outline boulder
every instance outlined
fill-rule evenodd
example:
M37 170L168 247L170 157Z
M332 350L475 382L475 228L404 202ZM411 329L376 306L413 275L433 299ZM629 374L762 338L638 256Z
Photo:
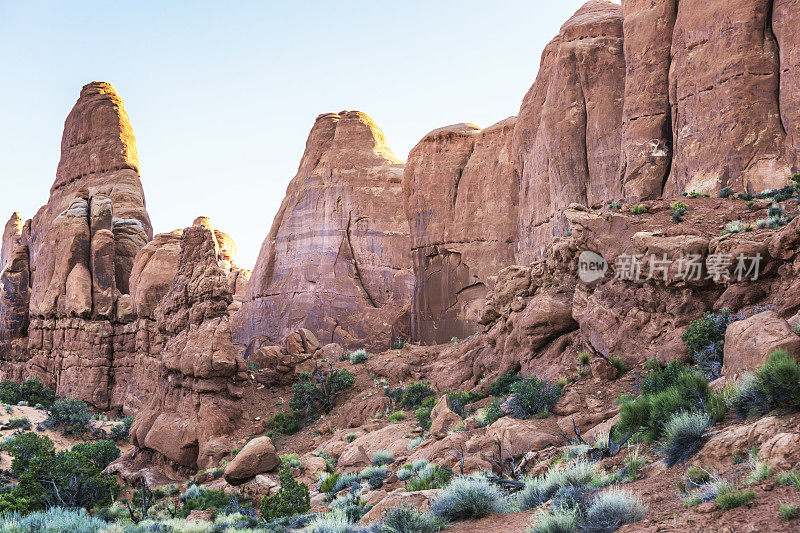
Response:
M783 432L773 436L761 445L756 458L758 462L765 463L770 465L780 470L790 470L796 468L800 463L800 434L793 432Z
M385 512L391 509L405 507L410 507L419 512L423 512L428 510L430 506L430 502L440 494L441 489L433 489L418 491L407 492L402 487L389 493L380 501L366 514L360 519L360 524L367 525L372 524L381 520Z
M431 412L431 419L430 434L436 436L444 436L451 429L462 422L462 418L450 409L448 395L443 395L437 402Z
M502 447L503 456L520 457L531 451L538 451L561 442L561 437L540 429L535 421L526 421L514 419L510 417L503 417L489 426L486 431L486 436L493 441L499 441Z
M225 480L234 485L241 484L259 474L263 474L272 470L279 466L281 461L270 438L265 436L261 436L249 441L236 455L226 467L224 472Z
M721 470L731 465L734 455L745 458L749 450L753 446L760 448L766 443L792 426L793 421L785 419L769 416L747 425L732 426L712 432L708 440L691 461L708 469ZM773 446L764 449L764 457L771 455ZM776 448L776 460L779 456L777 453L782 447Z
M795 356L800 356L800 337L794 333L788 323L772 311L765 311L745 319L734 322L728 326L725 336L725 342L722 374L727 377L741 376L745 372L753 371L768 359L769 354L778 349L783 349Z

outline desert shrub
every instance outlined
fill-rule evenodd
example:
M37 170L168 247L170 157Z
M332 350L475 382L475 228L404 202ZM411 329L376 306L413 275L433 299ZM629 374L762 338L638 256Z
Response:
M730 399L731 406L740 417L762 416L775 409L786 408L793 410L800 409L800 364L784 350L777 350L770 355L768 360L751 375L747 376L733 393Z
M510 392L511 385L523 379L515 370L509 370L509 371L490 384L488 391L489 396L502 397L507 396Z
M412 382L404 389L403 389L397 402L399 406L408 409L417 409L422 406L424 399L435 396L435 393L428 382L421 381L419 382Z
M445 527L446 522L428 513L420 513L409 507L392 508L385 512L378 530L381 533L431 533L439 531Z
M120 491L115 477L102 474L102 470L119 456L119 449L110 441L103 441L77 444L70 449L56 453L52 442L49 438L31 433L26 433L15 437L4 444L4 448L12 455L12 471L18 478L18 483L14 489L14 497L27 499L32 509L56 506L73 508L80 507L88 509L109 505Z
M564 508L553 508L541 511L535 515L533 526L527 529L525 533L574 533L578 529L579 522L576 509Z
M523 379L512 384L510 388L511 394L506 403L510 414L516 418L527 419L537 415L549 413L552 408L562 394L562 389L534 376L527 379Z
M583 487L589 485L594 479L596 475L596 467L590 463L580 461L566 468L560 468L556 465L543 475L526 479L524 488L516 495L519 510L525 510L532 509L552 499L560 490L570 487Z
M358 364L365 363L369 359L369 355L367 353L365 349L361 349L353 351L349 355L349 361L353 364Z
M25 516L13 515L5 515L0 518L0 531L7 533L39 532L44 533L69 532L92 533L104 531L109 528L109 524L102 519L88 515L84 509L67 509L55 507L47 510L34 512Z
M21 417L19 418L13 418L8 420L5 425L4 425L6 429L16 429L31 430L31 423L27 417Z
M728 234L736 234L745 231L745 226L742 222L737 220L738 221L732 221L727 224L723 232L723 235Z
M372 459L372 466L382 466L390 464L394 462L394 454L392 451L384 450L379 450L374 453Z
M416 491L440 488L445 487L452 479L453 475L451 471L438 465L427 464L424 468L412 472L407 482L407 491Z
M586 511L585 522L582 531L589 533L609 533L614 531L624 524L633 523L643 518L646 513L646 508L640 498L625 490L619 489L610 489L593 497Z
M303 426L303 412L295 411L288 413L282 411L277 413L269 419L268 419L266 424L273 434L279 434L290 435L299 431Z
M320 410L328 413L332 410L337 394L352 387L355 381L354 376L346 369L334 370L330 362L328 368L318 367L312 372L306 372L299 374L297 383L292 385L293 396L290 402L290 406L294 412L301 412L307 415Z
M331 512L326 514L315 517L308 525L306 531L308 533L357 533L359 529L357 525L351 523L347 516L340 512Z
M431 413L436 401L435 397L430 396L424 399L421 406L415 410L415 417L421 427L425 430L430 429L431 423Z
M402 411L397 411L387 416L387 421L390 423L396 423L405 420L406 416L404 412Z
M360 497L360 489L337 497L330 503L329 507L332 513L340 514L344 516L352 523L357 523L368 510L366 507L366 501Z
M55 401L48 410L49 416L47 422L49 426L62 428L65 433L81 435L88 429L91 415L85 402L76 399L68 398L61 400Z
M387 476L388 476L388 472L379 470L375 470L367 479L367 482L370 488L374 490L378 489L382 487Z
M20 392L21 400L28 402L29 405L40 405L47 410L54 403L56 396L52 390L46 387L35 377L24 380L20 388Z
M784 486L791 486L796 489L800 490L800 472L794 469L793 470L781 472L777 475L776 479L778 483Z
M672 204L672 210L671 215L674 222L678 223L684 221L684 216L688 209L687 205L683 201L679 201Z
M751 491L743 491L728 485L726 489L717 494L716 499L716 504L719 509L728 510L744 505L748 503L755 498L755 492Z
M466 406L483 398L485 396L472 391L451 391L447 393L448 405L451 410L463 418L467 415L466 411Z
M631 213L635 215L640 215L646 212L647 208L643 205L639 204L632 206Z
M662 449L666 456L665 461L668 467L684 462L701 448L706 430L714 424L711 419L706 413L698 412L679 412L672 415L665 425Z
M206 510L211 509L216 510L224 508L230 503L230 497L222 490L215 490L197 486L192 484L182 496L181 494L180 499L183 503L182 507L178 516L183 518L187 517L192 510Z
M725 187L720 190L719 195L720 198L728 198L734 195L735 194L734 190L729 187Z
M795 518L800 514L800 507L796 504L783 503L779 505L779 513L782 518L787 521L790 521Z
M280 457L281 463L286 463L292 468L303 470L303 465L297 453L292 453Z
M734 319L729 309L723 309L719 313L707 312L699 319L692 322L681 337L688 350L689 355L709 379L716 379L720 374L723 356L725 334L728 326Z
M3 380L0 384L0 403L11 405L16 405L21 399L21 392L20 385L16 382L12 380Z
M578 355L578 360L579 366L584 367L589 365L590 363L590 358L591 360L590 354L586 351L581 351Z
M310 508L310 494L308 486L303 483L299 483L293 478L291 467L289 462L283 463L279 473L280 490L275 494L263 498L260 505L260 514L264 519L269 520L287 516L291 516L306 513Z
M759 229L776 229L786 225L790 221L783 215L777 215L775 216L771 216L765 219L760 219L755 222L755 227Z
M679 412L706 411L709 406L709 401L711 396L707 380L697 372L668 367L649 382L645 381L643 387L652 392L644 393L638 398L623 404L620 413L620 421L615 430L630 431L641 431L644 438L652 442L661 437L664 426L672 415Z
M711 478L710 474L704 469L693 465L688 468L686 474L686 478L694 487L698 487L704 484L709 482Z
M747 479L747 484L750 485L762 481L771 477L774 473L774 469L769 463L761 463L753 461L751 465L752 469L750 474Z
M646 461L646 456L641 452L639 446L629 453L624 462L624 472L629 481L635 481L645 465Z
M479 413L478 420L479 425L483 427L490 425L504 416L504 413L502 407L502 403L499 399L494 399Z
M624 374L629 368L628 364L622 357L618 356L611 356L608 361L614 366L618 373L618 375Z
M338 481L340 477L338 473L332 473L328 475L321 478L319 484L319 489L320 493L327 493L332 492L334 487Z
M481 518L489 514L504 512L507 508L502 494L498 488L487 481L485 477L477 476L470 477L459 477L453 480L436 498L431 501L431 512L438 517L450 521Z
M329 495L329 500L332 500L332 496L337 493L344 489L349 489L353 487L353 485L357 485L359 481L359 477L357 473L347 473L338 475L330 491L326 491Z
M409 452L411 452L424 441L423 437L420 436L415 438L408 444L408 448Z
M118 442L123 440L127 440L129 436L130 429L134 420L134 417L127 417L123 419L122 423L114 426L111 430L110 435L110 439L115 442Z
M348 443L352 443L357 438L357 434L353 433L351 433L346 435L345 439Z

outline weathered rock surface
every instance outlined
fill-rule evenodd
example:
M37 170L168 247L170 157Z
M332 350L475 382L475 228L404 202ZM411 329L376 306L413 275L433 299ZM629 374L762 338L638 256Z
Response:
M410 153L403 179L405 206L411 230L412 252L416 282L411 311L411 338L427 344L445 342L454 337L463 338L477 331L480 312L486 293L493 285L492 277L502 268L513 262L513 242L516 229L516 212L519 187L512 146L516 118L512 117L483 130L471 124L459 124L437 129L425 136Z
M275 447L269 437L257 437L246 444L236 455L226 467L224 472L225 478L228 482L235 485L240 484L256 476L270 471L276 468L281 462L280 457L277 455Z
M403 164L389 149L382 132L366 114L354 111L320 116L312 129L297 174L288 187L286 196L263 246L248 286L241 311L235 317L236 340L245 345L258 335L265 335L277 344L287 335L303 327L313 332L323 343L334 342L350 347L388 348L390 344L391 324L411 296L413 285L407 222L403 213L401 183Z
M773 351L781 349L796 357L800 358L800 336L794 333L787 322L781 318L773 311L766 311L743 320L733 322L726 331L722 374L727 377L740 377L743 373L752 371L765 362Z

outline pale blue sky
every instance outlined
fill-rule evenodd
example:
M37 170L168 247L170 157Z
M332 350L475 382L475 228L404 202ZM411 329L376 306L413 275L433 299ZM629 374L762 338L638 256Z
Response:
M0 51L3 79L0 89L0 216L3 224L14 210L29 219L47 199L57 165L63 123L83 84L96 80L113 82L125 102L136 134L147 205L156 233L186 227L196 216L205 215L239 244L239 264L252 267L289 181L294 176L312 122L321 113L357 109L370 114L384 131L391 147L403 159L422 136L436 127L459 122L473 122L484 127L516 113L537 72L541 51L568 17L584 2L571 0L419 1L387 2L338 1L256 2L57 1L45 2L0 0Z

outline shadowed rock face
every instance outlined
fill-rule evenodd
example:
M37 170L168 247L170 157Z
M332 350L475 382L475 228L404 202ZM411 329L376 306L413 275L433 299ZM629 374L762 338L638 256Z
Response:
M425 136L410 153L403 180L405 206L411 229L412 255L416 280L411 312L411 332L413 340L428 344L445 342L454 337L463 338L477 331L482 299L493 284L491 277L501 268L513 262L513 242L516 226L516 213L519 185L514 167L512 141L516 119L512 117L481 131L478 127L470 124L459 124L437 129Z
M535 258L550 239L565 232L567 227L562 211L572 202L590 205L598 205L604 201L622 197L622 174L620 160L621 132L625 82L625 59L623 53L623 18L620 6L606 1L594 0L584 5L561 29L559 36L545 49L540 70L536 81L523 102L515 136L516 157L520 182L516 253L517 261L524 264Z
M258 334L279 342L290 333L302 328L310 329L322 342L336 342L348 347L363 346L375 349L389 347L393 322L411 296L413 280L409 250L408 224L402 208L401 182L403 165L387 146L382 132L367 115L353 111L319 116L311 130L297 174L288 187L286 196L263 245L248 288L241 311L237 314L234 326L237 341L245 345Z

